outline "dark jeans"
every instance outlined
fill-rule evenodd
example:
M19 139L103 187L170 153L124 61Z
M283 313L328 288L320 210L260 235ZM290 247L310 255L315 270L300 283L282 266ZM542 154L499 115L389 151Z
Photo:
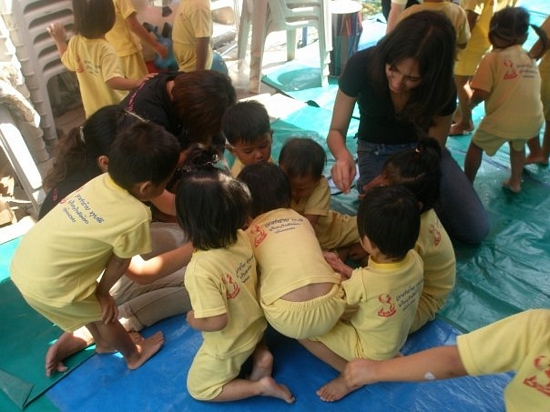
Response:
M453 238L471 244L478 244L489 234L489 217L471 183L446 148L442 148L440 198L435 208L439 218L448 233ZM363 185L367 184L380 173L386 160L394 153L416 147L416 143L397 145L372 144L358 139L357 151L358 157L359 174L357 189L361 194Z

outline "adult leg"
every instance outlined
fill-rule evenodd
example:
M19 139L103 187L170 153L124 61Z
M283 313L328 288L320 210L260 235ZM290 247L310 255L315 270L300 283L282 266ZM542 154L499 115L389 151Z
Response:
M440 198L435 208L439 218L448 233L453 238L471 244L478 244L488 235L490 227L488 215L472 185L457 163L452 157L449 151L445 148L442 152L441 166L442 172L442 176L440 188Z

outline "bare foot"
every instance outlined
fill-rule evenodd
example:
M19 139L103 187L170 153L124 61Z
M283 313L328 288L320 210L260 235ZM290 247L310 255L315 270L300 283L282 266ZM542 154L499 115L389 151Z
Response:
M64 332L61 336L53 345L51 345L46 354L45 363L46 376L51 376L54 371L64 372L68 369L63 362L67 357L86 348L91 342L70 332Z
M95 349L96 353L101 354L111 354L117 352L117 349L113 347L104 346L99 344L96 344L96 348ZM137 332L128 332L128 334L133 343L137 345L145 340L142 335Z
M164 342L164 338L163 333L159 331L150 337L136 344L137 351L136 355L131 358L133 359L128 358L126 359L127 365L129 369L136 369L142 365L155 354L157 353L162 346Z
M525 163L526 164L538 164L542 166L548 166L549 164L548 159L541 155L538 155L534 153L530 153L530 154L526 156Z
M350 393L360 388L362 386L353 386L349 385L343 375L339 376L322 387L316 392L320 399L326 402L333 402L341 399Z
M507 189L511 192L515 194L517 194L521 192L521 185L519 184L512 184L510 180L511 179L507 179L502 182L502 186Z
M259 386L260 384L261 389L260 396L266 396L281 399L290 404L295 403L295 397L285 385L280 384L276 383L274 379L270 377L264 377L258 381Z
M449 136L458 136L469 135L474 130L474 126L471 122L468 124L460 123L456 123L452 125L449 132Z
M260 343L257 347L253 355L253 364L252 371L249 378L252 381L258 381L265 377L271 376L273 367L273 355L265 344Z

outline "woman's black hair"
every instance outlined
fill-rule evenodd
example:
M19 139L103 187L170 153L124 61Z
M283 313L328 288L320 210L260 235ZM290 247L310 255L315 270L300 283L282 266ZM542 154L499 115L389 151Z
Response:
M402 151L394 154L387 159L381 172L385 180L390 185L403 185L413 192L422 206L421 213L433 208L438 200L440 191L441 171L440 165L441 157L441 148L439 143L436 139L428 137L420 137L416 148Z
M417 199L411 191L405 187L399 185L395 186L375 187L366 192L358 208L357 223L359 233L362 239L366 236L387 258L401 259L414 247L419 235L420 225L420 211Z
M176 211L178 223L182 229L189 237L195 248L202 250L216 249L228 247L236 242L238 230L243 227L249 215L251 200L250 192L245 184L233 178L226 172L217 168L210 161L200 166L195 162L195 167L183 173L176 195Z
M245 183L249 188L252 198L251 218L254 218L259 215L279 208L289 208L291 201L291 190L288 178L281 168L278 165L268 162L259 163L245 166L238 176L238 179Z
M407 58L415 59L418 63L421 82L418 86L411 90L411 94L399 116L404 120L411 122L421 129L426 129L431 126L432 119L455 97L456 88L454 84L453 69L454 65L456 37L453 25L445 15L431 11L422 11L410 15L404 19L388 34L379 41L374 49L372 60L368 70L368 76L381 95L388 95L388 82L385 71L386 64L394 65Z
M321 178L326 162L326 153L322 146L314 140L310 138L291 138L284 143L279 156L279 165L282 167L289 178L298 177L310 176L316 179Z

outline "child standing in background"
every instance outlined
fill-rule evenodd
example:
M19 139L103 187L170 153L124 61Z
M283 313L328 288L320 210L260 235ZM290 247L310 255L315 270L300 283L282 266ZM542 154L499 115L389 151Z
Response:
M466 155L464 168L466 176L473 182L481 163L483 151L492 157L504 143L508 142L510 147L511 177L503 182L503 186L515 193L521 192L521 176L525 160L525 143L538 133L544 120L540 96L541 80L535 61L522 47L527 38L529 27L529 14L523 7L506 8L496 13L491 20L489 35L494 50L483 58L471 82L473 93L471 100L471 108L485 100L485 116L480 123L472 139ZM546 34L536 26L531 25L543 40L546 44Z
M323 175L324 168L326 163L326 153L322 146L310 138L292 138L285 142L279 156L279 164L289 179L292 195L291 208L308 219L312 225L323 250L337 250L342 260L346 260L348 253L355 261L366 257L362 248L361 248L356 216L343 215L330 209L331 195L327 179Z
M106 33L105 38L115 49L123 67L126 78L133 79L140 79L148 74L147 66L142 54L142 45L140 40L149 45L154 49L157 54L164 58L168 57L169 50L148 33L148 32L136 17L137 13L135 8L131 0L112 0L114 4L116 18L113 28Z
M273 356L266 346L263 336L267 325L257 297L258 278L256 271L256 261L248 238L242 229L249 215L250 203L250 194L245 185L213 166L216 158L214 153L205 152L202 167L198 164L183 174L176 198L178 221L184 232L188 234L195 248L185 276L185 285L191 298L192 310L186 315L189 326L202 332L203 342L197 353L189 370L187 381L187 388L191 396L198 400L219 402L243 399L255 396L267 396L279 398L289 403L294 403L294 397L286 387L275 382L271 376L273 365ZM243 364L252 356L253 368L249 379L238 378ZM196 155L194 162L201 160Z
M232 176L237 177L240 172L245 166L266 161L274 161L271 157L272 138L273 132L270 125L269 115L264 105L257 101L253 100L239 101L234 105L228 108L223 119L223 131L228 142L227 149L235 158L231 171Z
M452 23L456 33L456 45L457 49L464 49L466 46L471 35L469 25L465 11L457 4L452 3L450 0L425 0L420 4L412 5L404 10L399 17L399 21L414 13L425 10L443 13L449 18Z
M550 45L546 44L546 48L540 38L533 46L529 53L533 58L537 59L542 58L538 66L541 79L541 97L545 120L544 132L542 148L541 147L538 135L529 141L530 154L526 157L526 163L537 163L545 166L548 165L550 153L550 53L547 52ZM550 38L550 14L544 21L540 28L546 33L547 38Z
M473 130L474 126L472 118L472 112L469 106L469 100L472 94L470 86L470 81L482 57L489 49L491 45L489 41L488 36L490 21L494 13L506 7L515 7L519 0L461 0L460 5L466 12L470 30L471 36L465 49L461 50L458 55L454 70L454 75L458 98L458 106L453 119L455 122L451 127L449 134L451 136L469 135Z
M72 332L83 326L88 329L96 343L96 352L101 353L120 351L130 369L138 368L159 350L164 340L161 331L135 344L118 319L118 309L109 291L125 272L133 256L149 252L151 248L149 227L151 218L150 210L143 202L159 196L172 176L178 161L178 144L176 139L159 126L140 122L123 131L111 145L108 172L98 176L67 197L39 221L23 238L11 262L11 279L30 306L66 332ZM35 258L29 260L31 253Z
M210 43L212 32L212 19L210 5L210 0L181 0L175 15L172 31L172 36L174 56L178 65L179 71L186 72L198 70L206 70L211 69L213 60L213 51Z
M439 220L434 208L439 198L439 191L441 176L440 162L441 154L441 146L434 138L420 138L416 148L403 151L390 156L386 162L380 175L369 184L366 190L379 186L403 185L414 193L421 205L421 215L420 232L415 248L422 259L424 264L424 281L421 296L414 320L410 329L411 333L417 330L429 321L433 320L436 314L444 305L455 284L456 272L456 260L453 245L446 231Z
M251 242L260 272L260 302L266 318L272 327L285 336L297 339L304 339L326 333L334 326L345 310L345 302L340 284L340 278L325 261L313 228L305 218L290 208L291 193L287 177L278 165L271 163L263 162L244 167L238 178L249 186L252 197L252 219L246 231Z
M126 78L123 68L114 49L105 39L105 34L113 27L115 20L115 10L112 0L73 0L73 11L76 34L67 42L65 28L59 23L54 23L48 27L48 31L54 40L62 62L68 70L76 72L78 80L86 118L90 116L101 107L112 104L118 104L125 96L127 91L138 86L147 79L149 75L139 79L132 79Z
M333 268L347 278L342 283L347 305L357 305L358 309L350 318L348 322L339 321L327 334L300 341L310 352L342 373L348 361L354 358L363 358L377 360L389 359L400 355L399 351L405 342L416 311L421 292L423 280L423 266L422 259L413 249L419 235L420 217L418 201L412 192L403 186L374 187L365 193L358 210L358 226L362 241L362 245L369 254L369 261L367 267L354 270L346 265L333 254L326 254L327 259ZM320 398L325 401L332 401L338 396L343 376L341 375L316 391Z

